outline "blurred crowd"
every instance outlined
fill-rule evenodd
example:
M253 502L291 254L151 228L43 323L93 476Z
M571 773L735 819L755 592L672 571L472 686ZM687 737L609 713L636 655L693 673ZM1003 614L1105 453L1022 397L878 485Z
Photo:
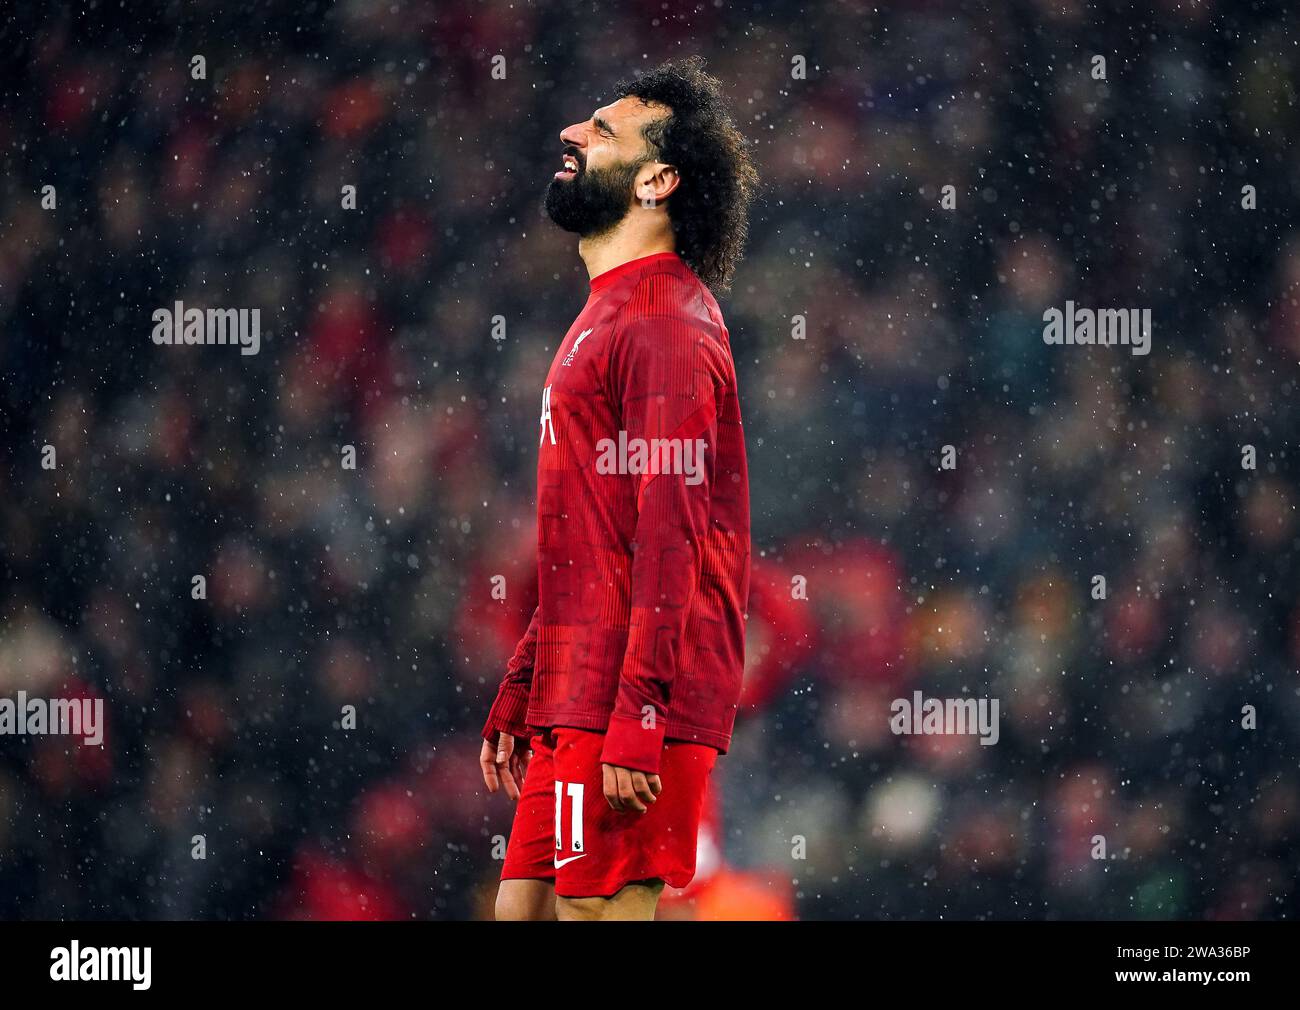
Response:
M1300 801L1300 587L1296 395L1300 349L1300 115L1295 16L1282 4L1158 1L1148 9L1053 0L998 5L807 3L764 6L351 1L333 6L205 2L69 13L39 6L3 14L7 80L0 106L0 695L103 697L109 726L102 749L57 737L0 737L0 916L35 918L468 918L489 916L511 805L481 788L478 732L506 662L533 609L535 430L545 369L588 289L574 240L540 215L563 127L588 117L620 78L682 52L701 52L724 85L764 177L747 256L723 302L737 363L750 459L755 561L745 694L732 752L719 763L698 882L665 902L665 916L813 918L1282 918L1296 914ZM150 313L175 303L261 308L262 353L152 344ZM1044 344L1043 311L1066 304L1151 309L1152 351ZM1000 699L1001 739L892 734L890 700L912 694Z

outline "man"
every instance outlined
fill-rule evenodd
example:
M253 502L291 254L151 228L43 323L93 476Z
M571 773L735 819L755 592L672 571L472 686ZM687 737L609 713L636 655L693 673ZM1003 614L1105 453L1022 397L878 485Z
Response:
M481 767L489 791L503 790L517 805L496 905L497 919L652 919L664 883L683 888L694 875L697 834L707 781L717 754L728 749L741 683L750 550L747 467L728 332L708 284L725 290L741 254L757 179L743 140L726 111L717 84L697 57L668 63L616 89L617 100L561 133L563 165L547 188L545 209L555 224L579 236L578 249L591 279L588 301L560 344L542 389L538 470L538 607L514 655L485 725Z

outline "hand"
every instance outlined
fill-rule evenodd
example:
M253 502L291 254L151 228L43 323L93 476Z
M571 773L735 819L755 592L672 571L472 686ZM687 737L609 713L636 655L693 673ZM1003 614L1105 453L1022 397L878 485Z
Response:
M614 811L646 813L663 789L659 775L602 763L604 796Z
M510 800L518 801L532 752L525 747L516 752L515 736L499 731L497 746L485 740L481 749L480 764L484 780L489 792L495 794L502 786Z

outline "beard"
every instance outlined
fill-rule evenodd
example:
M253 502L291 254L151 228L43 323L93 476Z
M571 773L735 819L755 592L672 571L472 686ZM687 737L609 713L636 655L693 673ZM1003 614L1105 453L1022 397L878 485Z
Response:
M582 164L573 180L552 179L547 187L544 204L546 213L556 225L584 238L601 234L615 227L630 211L634 181L642 162L603 169L588 170Z

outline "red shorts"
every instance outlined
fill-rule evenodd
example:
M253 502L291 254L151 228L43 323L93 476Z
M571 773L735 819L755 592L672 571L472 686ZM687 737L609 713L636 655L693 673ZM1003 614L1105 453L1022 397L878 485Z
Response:
M601 755L605 735L592 731L558 728L532 738L533 755L518 804L505 857L502 879L542 879L554 882L556 894L562 897L609 897L631 882L662 878L671 887L684 888L695 875L697 837L708 779L718 752L707 745L666 741L659 771L663 790L645 814L613 811L604 797Z

